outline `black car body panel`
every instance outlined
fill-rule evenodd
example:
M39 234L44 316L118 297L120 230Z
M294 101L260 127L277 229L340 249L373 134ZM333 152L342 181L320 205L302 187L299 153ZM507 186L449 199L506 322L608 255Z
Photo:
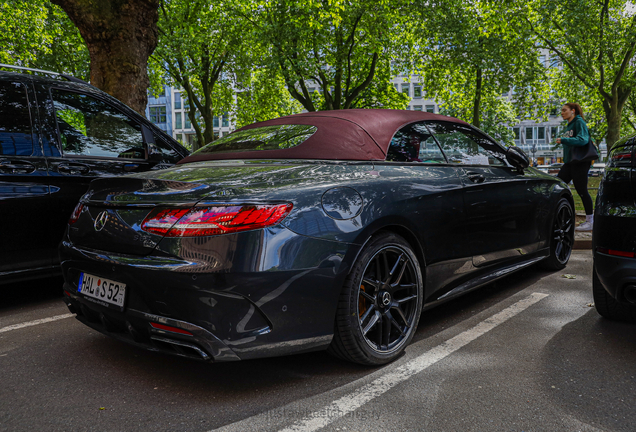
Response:
M36 278L60 273L57 248L69 217L81 196L87 191L89 183L97 177L120 176L131 172L151 170L172 165L187 155L188 151L147 120L110 96L90 85L19 73L0 72L0 104L2 116L0 127L0 221L3 228L3 247L0 253L0 283ZM108 107L112 114L111 118L134 124L138 131L138 153L119 157L88 155L79 146L74 154L64 150L63 140L72 136L72 128L60 129L60 111L55 108L52 91L64 92L93 102L96 107ZM102 130L94 133L100 134L101 142L107 142L109 138L119 138L116 129L107 130L108 121L102 120ZM99 121L100 112L93 110L92 115ZM88 138L75 133L80 141ZM85 119L86 124L94 126Z
M625 288L636 285L636 165L634 151L636 144L636 137L629 137L621 140L615 144L610 152L597 197L594 220L593 240L594 260L594 269L599 281L610 296L617 301L633 307L634 303L627 300L625 294Z
M572 202L570 191L562 181L531 168L519 169L498 161L490 166L449 163L405 163L389 161L350 161L287 159L205 160L181 164L165 170L141 173L125 178L95 180L81 202L85 205L76 222L69 226L60 250L68 306L85 322L101 331L152 349L199 359L222 361L279 355L327 348L332 341L341 289L365 245L380 232L397 232L413 248L424 272L424 307L431 307L548 257L555 206L564 198ZM230 234L188 237L161 235L141 229L146 220L162 208L195 209L213 206L268 203L292 203L292 211L275 226ZM126 284L126 303L123 309L97 302L77 291L82 272ZM193 327L205 330L185 335L178 331ZM174 328L159 335L158 322Z

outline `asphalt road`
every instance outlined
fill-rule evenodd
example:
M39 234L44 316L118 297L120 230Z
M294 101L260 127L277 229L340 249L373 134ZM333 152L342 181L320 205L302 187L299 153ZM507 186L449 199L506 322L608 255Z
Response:
M300 431L326 430L355 431L633 431L636 420L634 401L636 394L636 326L602 320L591 305L591 251L575 251L566 270L550 274L533 267L423 314L416 337L401 359L381 368L366 368L340 361L323 352L286 357L213 365L147 352L104 337L70 317L60 298L57 279L11 285L0 305L0 431L262 431L273 430ZM575 275L575 280L562 277L565 273Z

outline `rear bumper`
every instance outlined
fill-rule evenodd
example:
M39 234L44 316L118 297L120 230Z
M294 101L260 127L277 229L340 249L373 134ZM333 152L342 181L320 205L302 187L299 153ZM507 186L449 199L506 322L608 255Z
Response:
M624 294L625 288L631 285L636 285L636 259L632 258L627 258L604 254L596 251L594 253L594 266L599 280L609 295L621 303L634 305L627 301Z
M251 253L258 258L249 265L243 264L234 272L229 261L219 272L192 257L138 256L118 255L78 248L65 239L59 247L65 281L65 301L81 322L107 335L147 349L208 361L228 361L281 355L323 349L331 343L336 309L341 287L349 267L347 256L357 254L358 246L297 235L285 229L265 230L256 245L254 234L249 235ZM83 272L127 284L124 311L78 293L79 276ZM172 327L178 331L153 328L151 323ZM241 237L250 233L236 234L235 244L243 244ZM208 252L214 250L214 243L207 245ZM266 266L265 262L274 262L275 266ZM262 251L254 254L254 248Z
M187 322L151 314L132 309L128 309L125 314L118 314L106 308L102 310L94 305L88 304L85 298L79 294L73 293L70 284L64 284L65 295L64 300L72 313L76 313L76 317L79 321L104 334L124 342L152 351L156 351L204 361L235 361L241 359L213 334L203 328ZM156 323L183 330L182 332L153 328L150 323Z

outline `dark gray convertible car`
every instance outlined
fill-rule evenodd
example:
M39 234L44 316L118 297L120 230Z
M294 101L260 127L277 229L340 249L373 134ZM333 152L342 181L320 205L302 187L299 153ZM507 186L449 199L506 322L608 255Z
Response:
M146 348L202 360L229 361L326 349L344 359L368 365L385 364L400 355L414 335L422 311L477 288L517 270L541 261L547 268L560 269L567 264L573 244L573 199L567 186L558 179L528 167L528 157L516 147L505 148L480 131L457 119L421 112L385 110L344 110L301 114L250 125L207 145L171 169L95 181L74 211L60 249L65 282L65 301L80 321L100 332Z

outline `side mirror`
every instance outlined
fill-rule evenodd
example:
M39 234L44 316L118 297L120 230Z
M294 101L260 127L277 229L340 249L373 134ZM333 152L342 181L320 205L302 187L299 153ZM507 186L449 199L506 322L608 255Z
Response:
M523 172L523 170L529 166L530 162L529 158L524 151L520 148L516 146L510 146L506 154L506 158L509 164L515 168Z

